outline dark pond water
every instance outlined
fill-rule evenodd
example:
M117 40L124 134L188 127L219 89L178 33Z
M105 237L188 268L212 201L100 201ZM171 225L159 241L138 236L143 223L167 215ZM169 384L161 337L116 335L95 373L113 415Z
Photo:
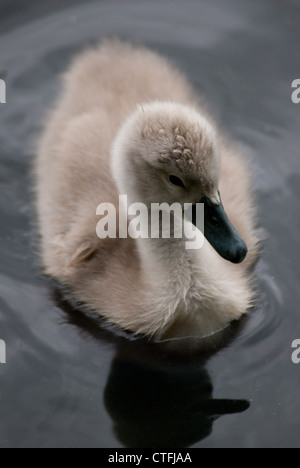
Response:
M291 102L291 82L300 76L300 2L295 0L173 0L41 1L0 1L0 77L6 79L7 103L0 106L0 339L6 341L8 363L0 365L0 447L300 447L300 367L291 362L291 343L300 336L300 241L299 234L300 158L300 107ZM59 76L75 52L107 35L115 35L145 44L166 55L185 71L200 93L204 95L226 129L253 159L261 226L266 237L263 254L256 271L260 293L256 307L236 337L228 346L209 358L184 359L179 362L164 355L160 349L113 334L72 310L49 280L43 277L38 265L33 203L31 171L35 142L41 130L43 119L59 88Z

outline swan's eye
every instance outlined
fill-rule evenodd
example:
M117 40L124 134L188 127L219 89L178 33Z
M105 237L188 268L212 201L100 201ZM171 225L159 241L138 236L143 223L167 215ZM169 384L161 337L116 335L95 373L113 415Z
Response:
M185 186L182 180L176 176L171 175L170 177L169 175L169 180L173 185L183 187L181 188L185 188Z

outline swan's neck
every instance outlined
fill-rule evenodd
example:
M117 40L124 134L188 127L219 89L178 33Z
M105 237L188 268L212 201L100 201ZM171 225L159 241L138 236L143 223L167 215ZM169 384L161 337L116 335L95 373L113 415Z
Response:
M144 272L153 284L163 285L165 291L169 290L172 295L175 291L178 298L185 299L188 293L195 281L195 275L200 281L203 273L203 280L207 281L210 268L205 268L206 272L202 272L202 267L210 261L210 249L206 242L198 249L190 249L186 247L191 242L184 236L181 238L159 238L137 239L138 248Z
M201 275L201 265L208 262L211 252L201 232L193 226L191 222L183 216L181 206L175 216L172 210L166 211L159 204L145 204L135 202L136 197L128 196L120 196L120 207L121 217L128 219L128 236L135 238L139 254L141 267L145 278L155 288L164 288L165 293L173 294L175 289L178 297L184 299L193 283L193 274ZM206 281L209 268L205 267Z

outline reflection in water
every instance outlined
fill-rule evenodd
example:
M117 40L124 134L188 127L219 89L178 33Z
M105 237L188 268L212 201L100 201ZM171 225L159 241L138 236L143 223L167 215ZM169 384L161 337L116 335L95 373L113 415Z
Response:
M242 412L248 409L250 405L247 401L225 400L213 399L212 394L213 388L209 374L201 364L189 364L173 365L169 362L162 365L158 364L150 366L142 362L125 361L120 353L113 362L105 393L105 401L106 407L113 421L116 435L121 443L128 447L144 448L151 447L181 448L189 446L207 437L211 434L214 422L219 416Z
M179 357L170 354L164 344L150 343L140 338L135 340L117 336L104 326L101 320L88 316L83 312L74 309L64 298L59 290L55 290L53 296L57 304L67 315L67 321L95 338L107 341L116 345L117 352L112 364L104 394L105 406L112 419L116 436L124 446L136 448L172 448L181 448L190 446L207 437L211 434L214 421L224 415L245 412L250 406L249 402L242 400L231 400L213 399L213 387L209 374L205 368L208 356L204 357L187 355Z

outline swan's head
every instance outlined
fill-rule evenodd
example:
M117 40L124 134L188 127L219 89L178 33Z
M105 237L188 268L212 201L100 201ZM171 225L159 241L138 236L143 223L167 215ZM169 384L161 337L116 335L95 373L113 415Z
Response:
M230 223L223 208L219 191L220 161L217 133L212 123L192 108L174 103L156 102L139 107L122 126L113 145L112 156L112 171L120 193L128 195L129 203L140 202L150 207L151 203L167 203L171 205L176 202L182 204L191 203L195 206L200 202L205 204L205 236L222 257L235 263L243 261L247 253L246 245Z

